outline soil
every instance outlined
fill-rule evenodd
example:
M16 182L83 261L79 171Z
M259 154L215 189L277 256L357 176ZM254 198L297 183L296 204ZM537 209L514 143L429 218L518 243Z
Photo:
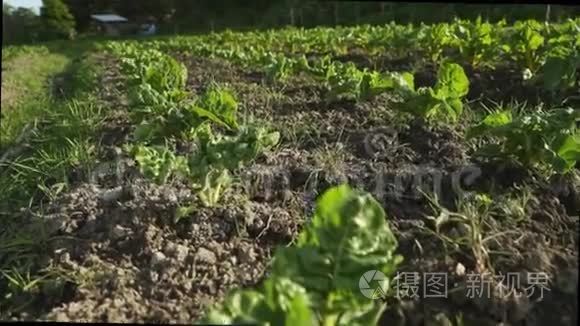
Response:
M275 127L283 134L281 144L236 173L242 180L228 192L218 207L207 208L197 201L190 187L177 181L164 185L157 185L140 177L133 161L121 153L119 147L130 138L131 127L126 116L128 107L119 89L122 79L117 69L110 69L103 82L102 100L118 111L102 133L103 163L116 161L115 171L107 170L96 179L79 181L72 190L60 196L46 208L44 226L57 240L50 242L51 253L44 265L69 276L45 285L25 312L11 317L20 320L54 320L61 321L190 323L202 316L209 305L220 301L230 289L256 286L267 274L269 262L277 247L290 245L310 216L316 197L327 188L345 181L373 193L382 204L399 242L399 253L406 257L399 272L448 273L449 296L445 298L391 299L381 322L385 325L447 325L445 319L462 312L466 325L576 325L577 305L578 224L579 182L575 179L546 182L517 167L507 171L471 158L469 144L463 141L465 129L461 124L432 126L417 120L400 118L393 112L391 99L385 95L364 103L345 102L325 103L322 89L305 76L298 76L283 84L268 84L260 73L244 70L221 60L191 57L175 53L176 58L188 65L188 90L198 94L214 82L228 85L235 93L244 117ZM462 189L492 192L495 199L507 198L524 186L531 190L532 199L526 202L522 221L517 221L505 212L495 210L484 228L485 235L494 236L487 245L490 252L487 267L498 273L518 273L521 282L516 292L506 296L493 291L482 298L468 298L465 294L468 274L480 271L481 267L471 249L446 246L431 230L433 226L426 216L438 214L416 187L428 191L440 186L440 204L450 209L457 209L457 200L463 193L453 186L453 178L460 177ZM515 295L531 284L528 272L545 272L550 279L542 301ZM472 97L488 89L486 85L498 82L486 77L475 78ZM176 209L187 206L194 208L188 215L176 220ZM107 67L116 67L116 62L109 58L102 58ZM425 69L424 79L432 78L433 70ZM467 232L458 225L448 232ZM494 290L500 288L500 282L493 279Z

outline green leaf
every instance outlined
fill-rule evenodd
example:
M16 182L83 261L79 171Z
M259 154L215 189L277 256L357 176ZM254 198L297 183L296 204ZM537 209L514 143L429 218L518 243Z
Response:
M482 122L483 124L490 127L496 127L505 125L509 124L512 120L512 118L511 111L500 111L489 114Z
M531 50L535 50L539 48L544 42L544 38L540 35L536 33L530 32L528 35L528 46Z
M363 195L351 189L346 185L329 189L317 202L316 212L311 224L301 233L296 248L284 248L274 261L273 268L274 273L284 273L300 284L319 293L318 297L323 297L334 290L358 291L358 284L352 281L361 277L364 272L374 269L381 271L387 276L391 275L398 261L394 254L397 242L385 221L385 214L380 205L369 195ZM359 301L366 299L361 296Z
M567 136L560 146L558 146L557 152L558 156L562 158L566 162L565 170L569 170L575 166L576 162L580 160L580 134L571 135Z
M447 114L451 119L451 121L456 121L463 111L463 105L460 99L456 98L454 98L444 101L444 103Z
M177 175L188 175L189 171L185 157L177 156L169 149L164 146L152 146L134 145L130 150L133 154L139 166L140 172L146 177L151 179L159 184L163 184L168 180L170 176Z
M223 124L231 129L238 129L237 114L238 103L230 92L224 89L214 86L204 93L194 110L200 115L208 118L217 123Z
M494 128L507 125L512 122L512 116L510 111L499 111L488 114L482 121L482 122L475 126L470 128L467 132L466 137L468 139L481 136Z
M139 125L135 128L134 135L136 140L142 142L146 142L155 138L159 131L156 125L152 124L148 122L144 122Z
M543 76L544 88L551 91L572 86L573 86L575 79L575 75L578 64L576 63L577 59L573 57L549 57L543 67Z
M218 203L221 197L233 180L228 171L229 170L223 169L218 171L211 169L205 176L203 186L201 190L197 193L203 204L207 207L215 207Z
M469 81L462 67L457 64L445 62L441 65L437 74L438 80L434 88L437 98L442 99L449 97L459 98L467 95L469 88Z
M224 324L244 323L255 324L270 319L274 319L267 305L263 294L257 291L245 290L247 291L237 291L230 293L224 303L210 310L204 318L200 321L201 323Z
M415 91L414 76L412 73L408 72L404 72L399 75L401 77L395 79L397 84L400 86L398 87L406 88L410 90ZM399 77L396 74L395 77Z
M266 325L320 325L343 325L373 325L377 323L385 306L381 301L365 297L359 290L359 280L366 271L377 270L385 274L387 281L393 276L402 258L394 254L397 242L386 222L384 212L378 202L368 194L353 190L346 185L328 189L317 202L315 215L310 224L302 232L295 247L279 248L276 252L270 277L257 291L251 290L236 291L229 295L224 302L210 310L205 321L215 323L254 322Z
M568 172L578 161L580 150L579 145L580 141L576 127L580 114L572 109L561 109L546 112L539 111L521 115L513 119L508 112L496 112L488 115L484 121L477 126L469 130L468 137L483 136L491 136L499 143L493 144L488 144L478 151L479 155L504 159L516 158L522 165L529 166L538 164L559 172Z
M309 307L309 299L305 289L301 287L287 278L274 276L265 281L262 287L257 291L249 290L235 291L229 294L224 302L210 310L201 322L207 323L231 324L236 323L249 323L274 326L281 325L317 325L317 321L314 314Z

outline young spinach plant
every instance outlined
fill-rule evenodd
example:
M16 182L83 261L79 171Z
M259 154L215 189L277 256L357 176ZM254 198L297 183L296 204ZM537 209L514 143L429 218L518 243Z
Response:
M580 158L580 135L577 125L580 121L580 112L571 108L549 111L540 111L532 113L518 115L515 119L509 111L501 111L490 114L478 125L472 128L468 133L468 138L489 136L497 141L490 143L479 149L477 154L487 158L516 161L527 167L539 166L545 166L558 173L566 173L572 170Z
M412 83L406 83L399 91L404 101L400 108L404 111L429 120L434 119L446 121L456 121L463 111L463 107L462 98L467 95L469 88L469 81L466 76L462 67L454 63L445 62L440 65L437 75L437 83L433 88L429 87L423 87L415 90Z
M301 233L295 246L278 249L273 260L272 272L267 280L258 289L236 290L232 291L224 302L211 308L202 321L212 323L256 323L263 325L375 325L386 307L380 300L372 300L362 294L359 287L359 281L362 275L372 269L386 276L375 292L385 296L390 292L389 284L402 257L395 254L397 242L385 219L385 213L379 203L369 194L353 190L347 184L328 189L319 199L313 219Z

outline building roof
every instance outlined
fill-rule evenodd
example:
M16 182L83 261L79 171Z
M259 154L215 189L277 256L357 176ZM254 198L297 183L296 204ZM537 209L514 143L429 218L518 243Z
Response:
M112 14L97 14L95 15L91 15L92 18L98 21L107 23L120 22L125 22L129 21L125 18L121 16Z

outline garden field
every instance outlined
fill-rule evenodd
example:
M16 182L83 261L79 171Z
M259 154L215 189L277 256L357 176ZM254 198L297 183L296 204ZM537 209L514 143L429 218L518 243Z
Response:
M3 47L2 53L2 124L0 150L0 319L63 321L299 325L576 325L578 310L578 232L580 208L580 19L548 24L531 20L512 23L457 20L433 25L388 25L231 32L124 40L51 42L36 46Z

